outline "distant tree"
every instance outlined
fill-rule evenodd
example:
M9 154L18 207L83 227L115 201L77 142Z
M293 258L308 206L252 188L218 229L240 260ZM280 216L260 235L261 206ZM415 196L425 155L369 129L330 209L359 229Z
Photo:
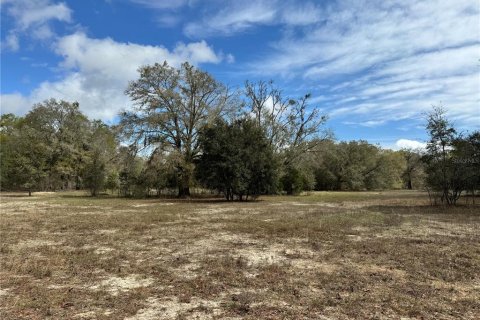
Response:
M427 145L427 152L423 159L426 164L426 182L428 189L436 199L437 193L442 203L451 204L455 205L465 187L465 180L461 177L463 172L461 164L456 162L453 153L455 141L458 140L457 132L445 116L445 110L440 107L434 107L432 111L427 116L427 130L430 136L430 140Z
M276 87L272 81L247 82L245 84L245 102L249 116L253 117L256 124L264 130L268 141L274 151L275 156L281 165L282 185L287 194L297 193L310 187L309 177L314 177L311 173L302 169L298 164L308 151L312 150L318 142L330 137L331 133L323 127L327 119L326 115L321 115L318 108L309 106L311 95L307 94L298 99L292 99L284 96L281 90Z
M248 200L249 197L254 198L260 194L272 192L276 184L276 166L272 148L265 136L264 131L250 119L237 120L230 124L218 118L215 124L205 127L201 134L200 143L202 153L197 165L197 175L200 181L208 187L223 192L227 200Z
M80 112L78 103L72 103L51 99L34 105L32 110L23 118L17 118L12 115L2 117L2 129L5 143L2 143L2 188L7 187L11 189L46 190L52 190L68 188L78 185L84 151L83 147L89 123L88 119Z
M325 138L329 138L332 134L323 127L327 119L327 115L321 115L319 109L308 105L312 95L307 94L298 99L289 98L284 96L281 90L276 87L272 81L267 82L263 81L255 82L246 81L244 90L246 99L245 103L248 108L250 113L254 120L265 132L268 141L277 156L279 156L283 165L287 166L291 164L301 155L315 147L315 141L320 141Z
M473 201L475 201L475 192L480 185L480 131L475 131L465 136L459 136L453 141L452 158L453 165L457 167L455 171L457 174L457 180L461 180L461 183L464 187L465 191L471 193Z
M376 169L367 176L366 188L370 190L377 189L403 189L403 184L402 175L405 169L405 161L400 153L387 149L383 149L377 146L378 153L375 155L377 163Z
M147 187L143 183L141 175L144 168L144 163L143 159L137 156L137 151L133 146L126 147L124 146L119 148L116 166L119 168L119 187L120 195L126 197L142 197L147 195Z
M409 190L416 189L421 189L423 186L423 181L424 179L423 174L424 172L422 160L422 155L421 151L410 149L403 149L399 151L402 156L405 162L404 170L402 174L402 178L403 182L405 188Z
M355 141L335 143L334 141L323 141L312 153L317 155L311 162L316 163L315 173L317 190L369 190L380 189L401 188L401 175L403 168L403 160L400 155L394 152L382 149L365 141Z
M86 146L84 161L85 163L82 172L83 183L85 187L89 189L92 196L97 196L99 192L106 188L107 177L109 173L114 170L111 165L112 162L116 155L117 142L115 138L115 135L107 125L97 120L92 123ZM112 187L111 180L108 186Z
M121 116L121 122L120 126L126 138L138 146L149 147L154 150L158 149L168 153L176 153L176 173L178 184L178 196L183 197L189 196L193 180L194 160L198 156L199 148L198 136L200 128L213 119L223 114L229 106L230 96L228 90L207 73L196 68L185 62L177 69L170 66L166 63L141 67L139 79L130 83L126 92L137 106L133 112L124 112Z
M0 186L1 190L27 190L31 196L32 191L38 189L40 181L43 177L42 167L43 163L43 159L37 156L41 154L41 148L30 140L31 134L31 130L23 126L24 119L21 117L17 117L12 114L5 114L1 116L0 125Z
M177 184L175 168L175 159L171 159L174 155L170 155L160 152L155 152L150 155L145 164L142 174L144 177L144 183L148 189L156 191L158 197L162 189L169 188L173 188L177 187Z
M305 189L309 189L305 187L306 183L306 178L299 169L293 166L288 166L285 171L283 177L282 175L281 181L282 189L289 195L298 194Z
M32 110L26 115L20 129L24 138L31 147L35 146L35 154L30 153L30 157L36 162L42 162L35 165L35 168L42 171L42 181L39 181L41 189L47 189L52 190L70 188L79 183L79 179L82 168L82 160L84 156L84 143L88 133L89 125L89 121L86 116L80 112L78 102L71 103L61 100L50 99L38 104L34 105Z
M105 186L105 187L107 190L111 190L113 192L119 189L120 185L119 175L117 170L115 169L117 168L113 168L108 174L106 179Z

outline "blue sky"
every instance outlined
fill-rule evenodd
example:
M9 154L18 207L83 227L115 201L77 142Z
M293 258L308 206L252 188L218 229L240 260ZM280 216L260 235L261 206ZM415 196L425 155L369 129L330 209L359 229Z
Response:
M289 96L298 97L310 92L313 97L311 105L321 108L329 117L328 125L340 140L363 139L388 147L417 146L426 139L423 114L434 105L443 105L459 130L470 131L480 128L480 2L476 0L385 1L379 0L314 1L264 0L251 1L189 0L89 0L67 1L45 0L1 0L1 112L23 115L36 103L51 97L79 102L82 111L92 118L112 122L120 110L132 105L123 93L129 80L136 80L138 66L166 60L175 67L186 60L210 72L213 76L231 87L241 87L245 80L273 80Z

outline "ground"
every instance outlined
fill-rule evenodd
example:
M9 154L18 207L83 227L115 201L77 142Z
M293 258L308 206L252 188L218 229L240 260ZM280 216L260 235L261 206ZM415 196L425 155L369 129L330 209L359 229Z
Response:
M231 203L210 199L199 200L91 198L82 193L37 193L30 197L19 194L3 194L1 199L0 224L0 319L310 319L480 319L480 206L460 204L457 208L429 207L427 195L420 192L398 191L345 193L321 192L293 197L264 197L255 202Z

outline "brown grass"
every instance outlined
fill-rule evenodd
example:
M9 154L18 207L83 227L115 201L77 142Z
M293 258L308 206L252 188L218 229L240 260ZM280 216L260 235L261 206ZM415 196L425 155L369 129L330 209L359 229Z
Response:
M48 193L25 197L12 194L2 196L0 210L0 319L317 319L480 319L480 206L462 206L450 208L428 206L428 198L423 193L395 191L350 193L325 192L293 197L265 197L251 203L228 203L220 201L131 200L106 197L90 198L81 193Z

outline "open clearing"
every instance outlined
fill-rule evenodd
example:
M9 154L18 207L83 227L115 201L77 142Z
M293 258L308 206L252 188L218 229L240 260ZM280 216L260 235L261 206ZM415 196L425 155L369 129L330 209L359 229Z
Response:
M7 319L339 319L480 319L480 207L471 205L452 208L430 207L425 193L398 192L321 193L295 197L263 197L259 201L246 203L229 203L217 200L180 201L169 199L132 200L103 197L90 198L81 193L47 193L26 197L13 194L2 194L0 218L0 319Z

